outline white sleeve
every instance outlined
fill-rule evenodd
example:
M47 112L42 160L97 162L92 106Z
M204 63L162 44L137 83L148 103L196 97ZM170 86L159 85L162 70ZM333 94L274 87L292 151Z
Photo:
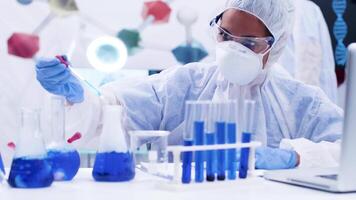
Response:
M300 163L299 168L305 168L336 167L339 165L340 149L340 140L334 142L330 142L324 141L319 143L315 143L307 139L304 138L294 139L295 140L287 139L283 139L280 144L281 149L293 150L297 152L300 156Z
M81 139L73 143L77 148L82 149L91 149L89 150L97 149L98 146L99 136L101 132L102 124L102 114L103 106L109 104L113 105L119 103L115 101L115 95L111 91L101 87L101 97L97 96L87 88L83 85L84 91L84 100L82 103L71 105L66 106L66 134L68 138L75 133L79 131L82 135Z
M335 71L335 63L332 44L330 35L328 27L323 15L323 14L318 6L317 8L317 12L319 20L319 29L320 41L322 52L322 60L321 81L320 79L323 88L322 89L326 92L328 97L335 103L337 103L337 83Z

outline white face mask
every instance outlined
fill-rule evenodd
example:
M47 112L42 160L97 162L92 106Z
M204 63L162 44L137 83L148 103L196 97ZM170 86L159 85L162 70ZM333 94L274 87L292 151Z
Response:
M217 44L216 53L216 58L217 62L220 72L229 82L240 85L246 85L250 83L255 80L263 68L263 58L268 52L261 54L257 54L252 51L243 45L233 41L224 41L226 42L221 42Z

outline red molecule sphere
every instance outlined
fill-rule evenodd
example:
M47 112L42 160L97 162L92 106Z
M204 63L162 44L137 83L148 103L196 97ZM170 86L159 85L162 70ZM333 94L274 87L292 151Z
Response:
M28 34L22 33L15 33L7 40L8 46L8 53L12 55L24 58L32 58L39 50L39 37L35 35Z
M171 12L171 9L168 4L162 1L151 1L149 2L145 2L142 14L143 18L146 19L151 15L152 16L155 18L154 23L167 23L169 20Z

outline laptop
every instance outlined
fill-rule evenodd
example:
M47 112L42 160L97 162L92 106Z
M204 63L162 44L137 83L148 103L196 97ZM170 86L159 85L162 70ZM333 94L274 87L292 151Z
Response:
M300 186L336 193L352 192L356 192L356 122L355 124L356 116L356 43L352 43L348 48L348 60L347 64L348 70L348 80L347 85L346 106L344 122L344 131L341 146L340 164L338 168L330 169L303 169L283 170L271 171L265 172L264 179Z

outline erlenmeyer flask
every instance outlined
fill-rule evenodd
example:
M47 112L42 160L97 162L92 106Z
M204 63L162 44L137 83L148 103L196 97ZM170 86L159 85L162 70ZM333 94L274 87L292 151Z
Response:
M53 176L51 167L47 160L47 155L45 147L42 136L40 132L39 125L39 112L36 110L30 110L22 109L21 118L21 127L19 140L17 144L14 158L12 162L11 168L8 180L9 185L13 187L20 188L34 188L47 187L51 185L53 181Z
M92 173L93 177L96 181L119 182L124 181L128 181L133 179L135 175L135 166L132 153L129 150L126 140L125 133L122 127L121 121L121 116L122 110L121 106L107 106L104 108L103 123L103 131L100 139L100 143L98 151L96 157L93 171Z
M53 174L56 181L67 181L72 180L77 173L79 169L80 165L80 157L78 151L66 142L65 135L65 121L64 100L62 97L54 96L51 99L51 141L47 147L48 151L48 160L52 167Z

